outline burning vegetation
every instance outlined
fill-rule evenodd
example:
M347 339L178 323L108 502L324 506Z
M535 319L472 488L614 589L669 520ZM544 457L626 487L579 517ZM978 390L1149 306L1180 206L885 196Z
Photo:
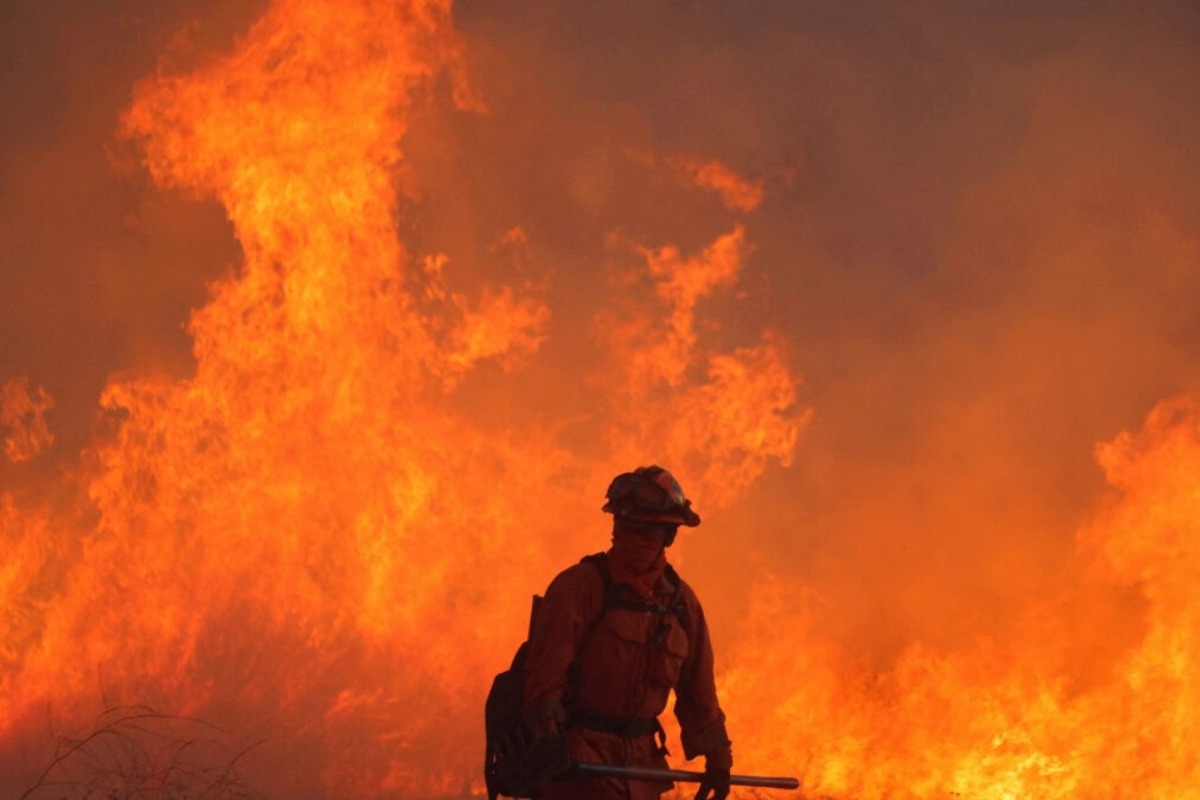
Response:
M106 376L88 437L78 453L54 454L56 399L36 375L0 375L0 432L10 485L0 490L0 784L9 795L343 798L482 796L482 697L523 633L530 598L564 565L607 544L599 497L613 473L656 461L678 474L707 518L705 534L681 535L676 556L716 620L718 680L740 771L797 772L804 797L977 798L1189 797L1200 783L1196 568L1200 498L1200 406L1186 394L1156 403L1139 429L1110 428L1094 452L1107 486L972 503L985 492L1026 485L1012 478L1037 445L1009 441L995 412L1051 384L1050 368L1022 361L1046 331L1077 331L1057 316L1034 317L1078 271L1022 274L1033 301L995 323L981 312L901 319L894 336L933 363L970 366L972 342L1010 379L997 399L967 377L926 401L879 388L909 387L911 361L852 336L827 350L770 283L826 282L849 310L853 293L817 266L755 267L783 259L767 222L771 198L804 180L795 163L742 171L688 143L623 139L597 120L593 154L565 168L576 228L554 207L526 219L467 213L454 197L477 186L526 192L493 161L462 165L458 153L520 105L498 80L498 109L479 85L489 32L481 22L466 36L447 0L275 0L220 53L187 52L181 38L155 74L136 83L116 135L160 191L221 207L238 254L187 319L190 367L142 358ZM1194 297L1195 237L1148 213L1133 235L1162 267L1149 299ZM958 234L924 298L962 300L986 284L956 271L993 232L987 223ZM1094 256L1067 224L1039 229L1004 257L1036 265ZM833 376L838 354L866 353L874 374L807 392L800 367ZM1079 315L1084 332L1144 329L1142 311L1122 317L1094 297ZM985 181L964 202L973 210L1001 205L1028 164ZM956 592L942 577L976 568L969 549L997 559L980 583L1004 588ZM563 230L603 230L575 262L548 243ZM930 536L958 538L939 568L919 554ZM944 637L920 635L919 617L948 625ZM571 140L570 123L547 115L554 137ZM1091 347L1073 332L1055 354ZM814 398L845 400L841 417ZM934 420L905 417L906 401ZM1020 523L1011 544L995 531ZM818 544L843 535L855 548ZM53 454L61 469L36 471Z

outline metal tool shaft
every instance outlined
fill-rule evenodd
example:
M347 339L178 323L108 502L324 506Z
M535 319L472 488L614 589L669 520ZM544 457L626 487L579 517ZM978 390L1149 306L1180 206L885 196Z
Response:
M628 780L651 781L667 781L699 783L704 777L704 773L693 771L587 763L577 763L572 766L576 775L594 777L614 777ZM800 788L800 781L793 777L782 777L739 775L730 775L730 785L795 790Z

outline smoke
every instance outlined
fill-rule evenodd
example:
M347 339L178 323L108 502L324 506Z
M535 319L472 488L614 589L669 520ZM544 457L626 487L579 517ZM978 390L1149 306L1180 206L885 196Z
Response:
M53 9L19 0L0 11L0 100L5 110L0 128L0 174L3 185L0 220L0 377L26 377L56 400L48 417L57 442L46 458L3 473L4 482L25 482L29 475L50 472L49 459L69 464L91 435L97 398L108 375L121 370L168 370L181 375L190 368L190 344L183 328L190 310L205 302L205 282L219 276L235 262L236 250L222 212L216 207L149 190L148 181L114 139L118 117L137 80L152 72L169 43L187 29L198 9L188 3L65 3ZM252 4L217 3L190 35L198 48L226 46L233 30L255 12Z
M520 220L554 273L554 293L579 296L594 288L594 271L583 268L612 230L643 242L682 242L699 250L730 216L709 193L670 197L677 177L647 164L711 157L763 188L764 199L744 224L754 250L741 276L744 296L716 311L726 337L745 335L760 318L779 324L815 415L790 468L769 471L744 502L717 520L688 566L719 586L723 568L753 571L755 558L801 577L831 599L830 633L889 658L913 638L947 644L1018 621L1030 597L1054 593L1077 563L1072 536L1104 486L1091 447L1137 425L1156 401L1195 386L1195 158L1188 140L1198 120L1187 98L1199 75L1191 47L1198 19L1186 4L1125 5L1084 3L826 7L820 4L755 4L733 8L647 4L562 8L546 3L461 4L455 12L491 113L462 122L470 137L427 154L419 129L413 134L414 160L427 201L475 229ZM753 530L754 557L727 556L721 541ZM570 339L570 323L558 317L551 340ZM454 192L466 178L468 169L477 192ZM734 618L713 612L734 636Z
M1200 339L1198 250L1200 16L1188 2L1100 3L750 4L461 2L452 11L472 103L446 71L418 90L393 167L401 198L388 215L420 275L415 303L430 339L404 339L432 377L411 393L433 392L439 412L413 416L431 434L474 437L470 449L452 454L386 424L370 430L384 441L406 440L425 459L403 485L424 509L423 479L467 469L466 485L536 497L545 484L554 514L514 556L518 578L480 597L513 597L483 619L506 618L578 548L603 548L603 477L654 460L678 472L706 522L680 539L677 556L714 624L719 663L739 670L768 634L742 624L749 609L782 604L776 620L813 649L809 674L820 687L826 646L879 670L912 664L913 645L958 653L982 637L1013 641L1045 607L1103 663L1067 671L1077 687L1095 680L1146 634L1146 606L1134 580L1098 581L1075 538L1109 496L1094 446L1137 428L1158 401L1195 389ZM173 74L204 67L245 37L263 4L114 1L70 4L9 3L0 14L0 181L0 382L37 399L37 444L0 463L0 489L46 497L108 431L108 409L172 404L213 330L195 313L231 284L256 241L210 176L150 179L142 143L117 134L138 86L166 56ZM414 690L380 677L387 659L377 655L344 695L332 686L287 689L346 737L381 696L394 704ZM13 533L23 518L7 499L0 520L25 563L70 561L73 543L50 555ZM404 471L396 459L336 451L323 437L330 461L347 469ZM394 591L379 584L364 601L382 632ZM25 596L42 598L49 573L31 568L14 579ZM541 469L504 482L542 443L549 456ZM376 582L403 568L395 551L378 551ZM502 554L502 524L480 533L484 555ZM744 389L746 414L721 416L722 401ZM509 497L479 501L501 515L523 514ZM455 531L472 529L461 510L436 509ZM298 485L281 477L265 520ZM430 571L451 571L456 554L437 551ZM429 600L412 612L417 622L442 618ZM457 726L429 751L440 754L456 745ZM410 777L398 766L380 784L397 787ZM355 760L329 785L353 785ZM395 497L370 499L384 521ZM436 735L428 719L404 735ZM153 116L173 114L168 91ZM370 494L345 478L339 492ZM477 553L467 569L491 566Z

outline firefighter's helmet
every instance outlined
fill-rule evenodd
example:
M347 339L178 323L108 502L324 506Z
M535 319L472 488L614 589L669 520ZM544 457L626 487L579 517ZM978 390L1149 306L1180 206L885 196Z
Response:
M614 478L607 491L607 502L601 510L620 518L642 521L657 522L693 527L700 524L700 516L691 509L691 501L686 498L678 481L666 470L657 466L640 467L632 472L624 473Z

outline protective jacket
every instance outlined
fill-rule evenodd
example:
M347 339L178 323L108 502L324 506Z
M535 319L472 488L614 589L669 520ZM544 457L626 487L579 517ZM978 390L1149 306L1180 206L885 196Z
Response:
M557 699L567 708L567 746L572 760L623 765L665 767L664 751L656 737L656 717L664 711L671 689L677 694L674 710L680 724L684 754L688 759L728 746L724 714L719 705L714 681L712 648L702 608L693 590L667 567L650 586L622 575L619 568L609 572L610 584L593 564L581 563L564 570L550 584L534 624L525 669L524 704L530 716ZM654 800L672 784L608 779L547 783L542 790L544 800L575 798Z

